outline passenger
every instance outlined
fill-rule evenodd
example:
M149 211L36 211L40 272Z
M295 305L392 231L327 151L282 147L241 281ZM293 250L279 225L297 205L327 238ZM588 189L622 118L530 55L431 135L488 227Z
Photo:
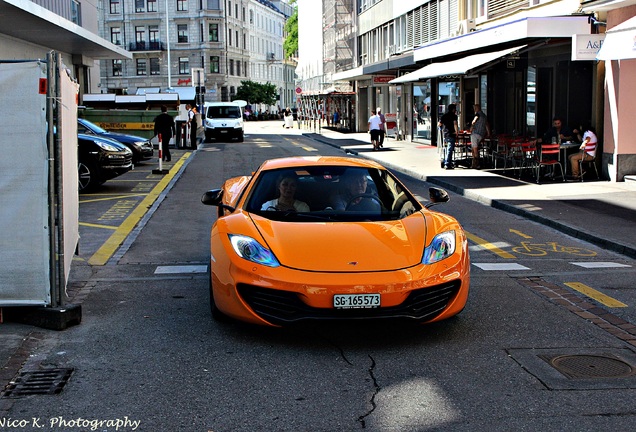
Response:
M294 173L285 173L278 178L277 183L278 198L265 202L262 206L261 210L280 211L286 211L309 212L310 210L309 206L304 202L294 199L298 184L298 180Z
M358 195L365 195L367 191L367 176L364 171L358 170L352 173L345 173L341 179L342 184L341 189L331 198L331 208L335 210L374 211L380 211L381 209L379 198L362 197Z

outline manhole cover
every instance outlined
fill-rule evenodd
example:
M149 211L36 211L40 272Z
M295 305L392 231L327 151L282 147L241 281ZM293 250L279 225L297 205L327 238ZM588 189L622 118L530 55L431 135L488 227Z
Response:
M568 378L575 379L606 378L625 378L630 376L634 373L634 369L628 364L618 359L611 357L595 355L564 355L546 359L551 365Z
M53 369L21 372L15 379L8 384L2 396L5 398L13 398L34 395L50 395L60 393L73 372L73 368L59 368Z

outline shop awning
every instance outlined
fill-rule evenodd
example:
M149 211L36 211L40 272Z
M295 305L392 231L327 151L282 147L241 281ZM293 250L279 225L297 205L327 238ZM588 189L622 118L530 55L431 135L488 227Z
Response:
M395 84L418 81L429 78L451 75L463 75L470 71L501 58L526 46L524 45L500 51L468 56L458 60L448 62L434 63L426 66L418 70L394 79L388 83Z
M572 15L566 16L527 17L483 28L458 36L434 41L415 49L413 55L414 62L424 61L462 52L468 53L487 47L495 48L499 45L509 43L525 43L542 39L564 38L571 40L573 34L591 34L591 26L588 15Z
M632 17L624 22L612 28L606 32L605 40L596 58L599 60L615 60L636 59L636 17Z

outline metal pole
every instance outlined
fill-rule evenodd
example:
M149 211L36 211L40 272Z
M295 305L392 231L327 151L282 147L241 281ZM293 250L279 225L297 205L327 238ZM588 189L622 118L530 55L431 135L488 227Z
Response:
M56 137L55 148L55 171L56 207L57 211L56 215L57 255L57 270L58 274L57 281L58 307L64 306L64 301L66 284L64 263L65 264L64 222L64 207L63 180L62 169L63 165L62 150L62 138L59 132ZM61 53L57 53L55 64L55 83L56 99L59 101L62 97L60 68L62 64L62 58ZM57 118L57 128L61 132L63 123L61 105L58 101Z
M166 16L166 23L167 57L167 69L168 77L167 88L170 89L171 87L171 61L170 42L169 23L168 4L168 0L165 0Z
M54 175L55 171L55 133L54 114L55 76L54 72L55 68L53 53L52 51L47 54L47 96L46 107L47 127L48 131L47 136L48 160L48 214L49 218L48 222L49 228L49 289L52 308L58 306L56 285L57 279L56 251L55 208L55 179Z

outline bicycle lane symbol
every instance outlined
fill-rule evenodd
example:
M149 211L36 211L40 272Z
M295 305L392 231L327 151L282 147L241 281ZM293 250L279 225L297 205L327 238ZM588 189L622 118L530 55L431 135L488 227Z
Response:
M597 255L596 252L588 249L572 246L567 246L561 245L556 242L552 242L536 243L529 240L520 241L520 246L516 246L511 248L512 251L519 254L536 257L548 255L550 253L562 253L584 257L592 257ZM526 239L532 239L532 237L517 230L510 229L509 231L518 235Z

